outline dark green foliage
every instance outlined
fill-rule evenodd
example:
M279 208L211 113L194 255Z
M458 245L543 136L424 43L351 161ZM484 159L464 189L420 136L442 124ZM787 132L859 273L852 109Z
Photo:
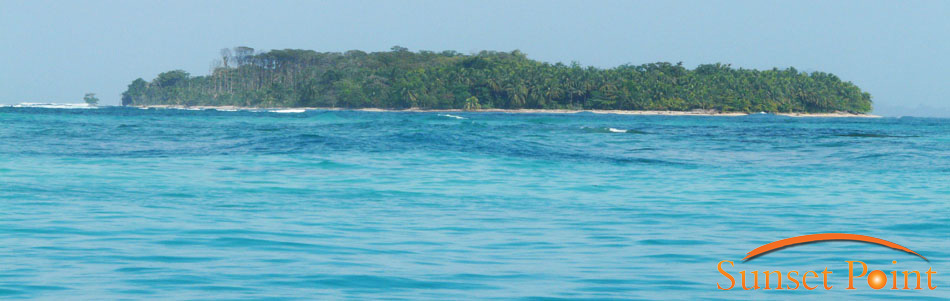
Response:
M148 90L148 83L142 79L138 78L131 83L126 91L122 93L122 106L137 104L135 103L145 103L149 100L145 98Z
M94 106L98 104L99 100L95 95L95 93L86 93L84 96L84 102L90 105Z
M253 48L239 47L231 51L222 51L224 64L216 67L211 75L193 77L181 70L165 72L152 81L135 80L123 94L122 105L227 105L257 107L300 107L473 109L472 97L481 108L672 110L716 110L726 112L826 112L841 111L864 113L871 111L871 96L851 83L842 81L834 75L820 72L802 73L793 68L765 70L733 69L729 65L715 64L701 65L691 71L681 64L655 63L636 66L625 65L610 69L545 63L528 59L521 51L505 52L484 51L473 55L463 55L453 51L434 52L424 51L415 53L397 45L392 51L370 53L354 50L343 53L320 53L308 50L285 49L255 54Z

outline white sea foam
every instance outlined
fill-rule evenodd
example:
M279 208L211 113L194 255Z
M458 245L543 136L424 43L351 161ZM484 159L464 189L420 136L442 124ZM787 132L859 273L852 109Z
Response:
M627 133L628 130L623 129L609 128L608 129L609 131L615 133Z
M184 107L170 106L168 107L164 107L164 109L178 110L197 111L203 110L202 108L188 107Z
M21 103L16 105L13 105L13 107L21 107L40 108L63 109L94 109L98 107L93 106L86 103Z
M467 119L465 118L460 116L448 114L439 114L439 116L450 117L450 118L461 119Z
M273 110L269 112L278 113L302 113L306 111L305 109L281 109L277 110Z

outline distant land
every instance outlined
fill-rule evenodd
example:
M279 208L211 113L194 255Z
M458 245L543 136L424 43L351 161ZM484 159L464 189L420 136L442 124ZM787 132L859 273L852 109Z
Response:
M344 53L289 49L258 52L248 46L222 50L220 58L214 61L210 76L193 76L182 70L165 71L150 81L135 79L122 94L122 106L171 106L300 108L403 109L430 110L563 110L681 111L720 113L743 113L762 112L792 114L866 114L873 108L870 94L830 73L818 72L804 73L793 68L764 70L736 69L727 64L704 64L690 70L682 65L663 62L639 65L624 65L608 69L536 61L517 50L509 52L485 51L469 55L451 51L434 52L426 51L412 52L396 45L391 51L367 53L355 49Z

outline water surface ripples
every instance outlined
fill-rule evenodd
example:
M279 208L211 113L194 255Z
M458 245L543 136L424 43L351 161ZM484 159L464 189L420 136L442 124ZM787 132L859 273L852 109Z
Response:
M333 111L309 111L297 114L108 108L81 110L0 107L0 298L182 299L239 298L333 299L337 298L452 299L534 299L538 298L645 299L942 298L945 290L927 291L765 291L717 291L715 283L726 280L715 269L720 260L737 261L734 271L764 269L833 269L832 285L846 286L846 260L860 260L885 271L897 259L903 268L938 270L935 286L950 289L950 247L950 120L905 118L859 119L794 118L770 116L724 117L451 113L464 119L434 113ZM787 249L742 264L738 261L751 249L781 238L821 232L857 233L891 240L926 255L931 262L878 246L843 242L820 243Z

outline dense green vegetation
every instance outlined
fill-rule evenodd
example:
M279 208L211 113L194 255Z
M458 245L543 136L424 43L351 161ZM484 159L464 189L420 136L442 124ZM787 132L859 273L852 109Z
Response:
M716 110L726 112L825 112L842 111L865 113L871 110L871 96L851 83L842 81L834 75L822 72L802 73L793 68L765 70L735 69L723 64L701 65L691 70L681 64L655 63L635 66L625 65L609 69L545 63L529 59L519 51L505 52L483 51L477 54L465 55L454 51L432 52L428 51L412 52L397 46L392 51L368 53L356 50L343 53L288 49L257 53L249 47L222 50L221 60L215 62L210 76L192 76L181 70L165 72L149 82L140 78L133 81L122 95L122 105L227 105L257 107L304 107L464 109L493 108L671 110Z
M83 98L84 102L88 104L89 105L95 106L98 104L99 100L95 95L95 93L86 93Z

